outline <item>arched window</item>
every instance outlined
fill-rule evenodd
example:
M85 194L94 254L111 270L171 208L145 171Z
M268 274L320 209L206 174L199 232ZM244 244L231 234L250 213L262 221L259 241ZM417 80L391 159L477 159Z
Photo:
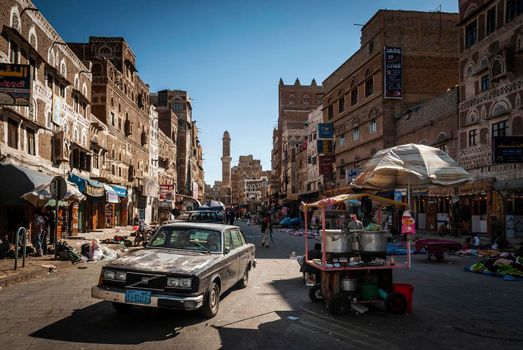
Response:
M469 112L466 118L466 125L470 125L475 123L479 120L478 116L478 112L474 110L473 110Z
M60 74L65 77L67 76L67 69L66 65L65 60L62 59L61 63L60 61Z
M307 94L306 93L303 97L303 104L305 105L309 105L311 102L310 96Z
M107 58L111 58L113 56L111 47L106 46L102 46L98 51L98 55L101 57Z
M20 19L17 7L16 6L12 8L11 9L10 26L20 32L21 32Z
M470 62L465 66L464 71L464 76L466 77L471 76L474 72L474 70L475 66L473 62Z
M296 101L296 98L294 94L290 94L289 97L289 105L294 105Z
M29 31L29 42L32 47L36 50L38 49L38 42L36 32L34 27L30 27L32 28Z
M427 145L428 143L426 139L421 139L418 143L422 145Z
M497 56L492 60L491 67L491 75L492 77L496 77L502 74L503 74L504 70L503 62L501 57Z
M437 136L437 141L438 143L446 141L448 138L447 134L444 132L440 132Z

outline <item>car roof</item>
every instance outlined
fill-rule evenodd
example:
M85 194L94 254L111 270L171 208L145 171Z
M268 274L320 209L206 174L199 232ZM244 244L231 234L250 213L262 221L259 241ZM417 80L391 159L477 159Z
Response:
M181 214L186 213L203 213L201 212L210 213L208 212L212 213L217 211L207 210L192 210L190 211L185 211L181 212Z
M169 223L163 226L164 227L174 227L195 228L203 228L211 230L225 231L226 230L235 228L239 228L238 226L228 225L216 223L212 223L182 222L176 222L174 223Z

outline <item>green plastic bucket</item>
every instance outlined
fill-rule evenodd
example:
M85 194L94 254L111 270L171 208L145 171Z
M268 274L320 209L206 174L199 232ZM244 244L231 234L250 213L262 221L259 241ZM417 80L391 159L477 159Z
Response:
M365 282L360 285L360 299L363 301L370 301L375 300L379 298L379 288L377 283L367 282Z

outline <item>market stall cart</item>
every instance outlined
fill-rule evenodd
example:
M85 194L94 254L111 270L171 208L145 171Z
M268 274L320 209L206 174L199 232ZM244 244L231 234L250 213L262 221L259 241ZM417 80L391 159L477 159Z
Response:
M456 241L437 239L421 239L416 241L415 245L418 252L424 249L427 251L428 260L431 260L432 256L438 261L442 261L444 258L444 253L450 251L458 251L462 249L462 245Z
M349 205L365 199L371 201L374 209L374 221L381 222L381 214L383 209L392 206L403 206L407 205L374 195L361 193L340 195L304 205L305 221L305 263L316 269L319 281L311 288L309 295L313 302L326 300L331 313L338 315L348 312L351 308L362 313L366 309L365 305L384 302L387 310L393 313L400 314L412 311L412 295L413 287L405 284L393 284L393 269L410 269L410 240L406 240L407 261L395 261L395 257L387 257L386 252L387 239L391 234L387 231L381 230L379 225L373 223L365 229L350 229L351 225L345 229L326 229L325 212L327 208L340 203ZM321 238L322 244L321 259L309 259L308 252L308 209L321 209ZM348 210L346 214L351 215Z

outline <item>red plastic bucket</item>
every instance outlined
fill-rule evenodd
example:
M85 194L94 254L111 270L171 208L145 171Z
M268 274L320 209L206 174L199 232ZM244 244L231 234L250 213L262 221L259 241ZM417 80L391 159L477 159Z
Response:
M407 301L407 313L411 313L412 311L413 294L414 290L414 286L410 285L411 284L398 283L394 283L393 286L393 291L396 292L400 293L405 296L405 297Z

